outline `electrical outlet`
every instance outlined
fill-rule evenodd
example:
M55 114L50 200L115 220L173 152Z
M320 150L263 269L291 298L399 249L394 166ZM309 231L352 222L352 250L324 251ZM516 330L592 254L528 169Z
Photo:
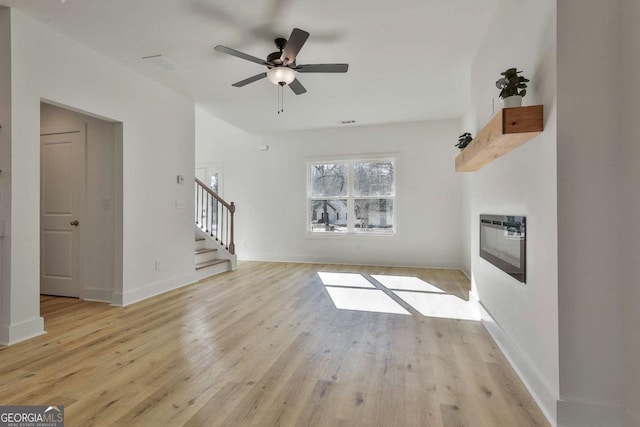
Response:
M160 271L160 263L159 261L155 261L155 271Z

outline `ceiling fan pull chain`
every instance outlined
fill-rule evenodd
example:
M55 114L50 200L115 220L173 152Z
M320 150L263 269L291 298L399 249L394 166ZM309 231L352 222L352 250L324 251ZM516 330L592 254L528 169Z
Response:
M278 108L277 113L280 114L284 112L284 96L283 87L282 85L278 85Z

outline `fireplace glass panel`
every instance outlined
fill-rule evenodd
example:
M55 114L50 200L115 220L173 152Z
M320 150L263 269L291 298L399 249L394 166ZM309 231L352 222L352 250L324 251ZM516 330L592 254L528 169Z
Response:
M526 282L526 217L520 216L480 215L480 255L481 257L523 283Z

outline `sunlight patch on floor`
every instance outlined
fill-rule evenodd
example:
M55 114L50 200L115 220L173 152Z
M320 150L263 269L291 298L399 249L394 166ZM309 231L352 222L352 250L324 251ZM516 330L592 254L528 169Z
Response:
M360 274L348 273L317 272L320 278L325 286L341 286L361 288L374 288L376 287Z
M325 287L337 309L384 313L409 315L411 314L381 290L367 289L353 289L333 287Z
M402 291L395 291L394 293L424 316L451 319L481 321L480 315L470 303L453 295L421 293Z
M443 290L435 286L416 277L406 276L378 275L370 275L376 280L389 289L396 290L418 291L429 292L444 293Z
M449 294L440 288L417 277L373 274L369 276L357 273L317 272L336 309L346 310L409 315L418 313L426 317L477 321L481 320L480 314L471 303L453 295ZM407 308L415 311L409 312Z

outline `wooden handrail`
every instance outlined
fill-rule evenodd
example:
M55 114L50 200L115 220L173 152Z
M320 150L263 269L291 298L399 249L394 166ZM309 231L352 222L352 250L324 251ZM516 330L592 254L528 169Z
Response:
M195 178L196 183L197 183L207 192L224 206L231 211L235 211L235 206L233 206L233 202L230 204L228 203L217 194L204 183L197 178Z
M199 227L227 249L231 254L235 254L234 231L234 215L236 208L234 202L228 203L201 181L195 177L196 189L196 215L195 222Z
M228 249L231 254L235 254L234 232L234 220L235 206L234 202L231 202L229 210L231 214L230 221L230 241L228 247Z

